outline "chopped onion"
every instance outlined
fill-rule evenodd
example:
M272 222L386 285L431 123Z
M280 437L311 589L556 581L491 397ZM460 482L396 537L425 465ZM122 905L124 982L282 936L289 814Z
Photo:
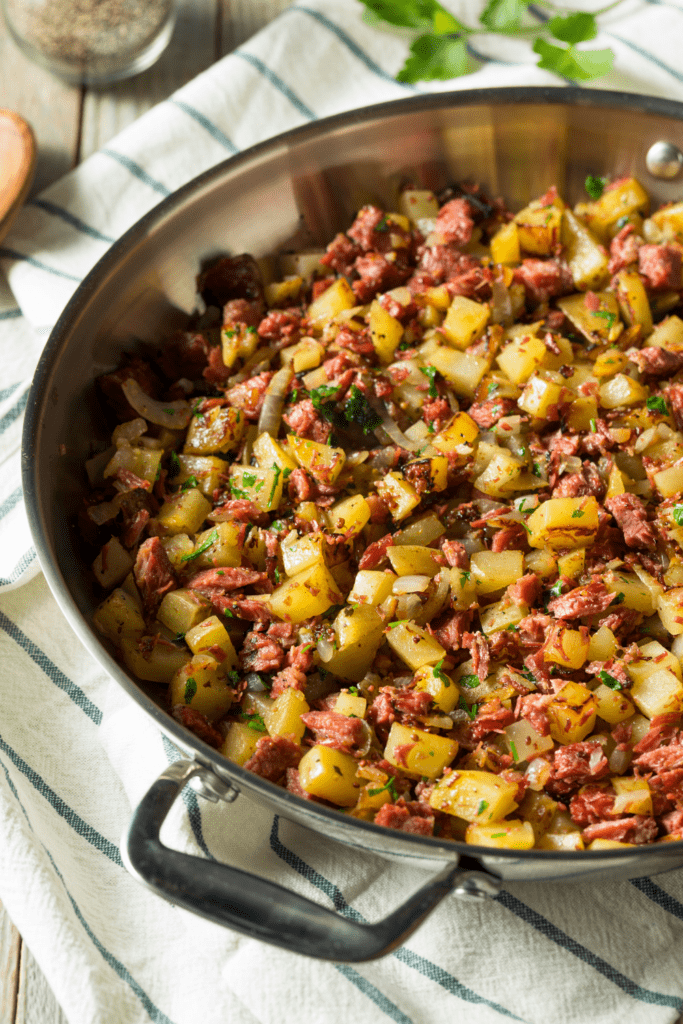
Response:
M284 404L292 376L292 371L290 367L283 367L275 373L270 382L265 393L263 405L259 416L257 433L259 437L262 433L266 433L273 437L277 437L281 421Z
M408 575L397 578L394 582L392 590L395 595L413 593L421 593L427 590L431 581L431 577L424 575Z
M422 607L419 597L413 593L400 595L396 600L396 617L401 620L406 619L414 619Z
M334 654L335 650L335 645L333 641L325 637L320 637L317 642L316 645L318 653L322 661L326 663L330 661Z
M413 677L412 675L407 675L405 676L398 676L394 677L392 684L395 688L406 688L412 683Z
M427 546L445 532L445 528L438 518L432 514L428 515L395 534L393 540L395 545L412 545Z
M432 581L432 586L436 586L434 592L422 607L419 614L416 619L418 625L425 625L430 622L443 611L450 597L450 581L451 575L449 570L443 570Z
M91 488L95 488L103 485L105 481L104 474L104 470L109 463L116 452L116 448L112 445L104 451L93 456L85 462L85 468Z
M97 526L102 525L107 522L116 517L119 511L119 504L115 501L108 501L95 505L87 507L87 515Z
M620 775L626 771L630 764L632 756L632 752L628 750L620 750L616 747L609 756L608 760L610 770L614 773Z
M511 325L514 319L514 315L511 300L508 290L501 277L495 277L491 284L492 298L492 310L491 319L494 324L501 324L505 326Z
M114 429L112 437L114 444L129 443L137 439L146 433L147 427L147 421L140 416L134 419L119 425Z
M531 790L538 792L542 791L551 774L551 767L548 761L541 757L535 757L528 765L525 772L525 776Z
M262 369L267 368L273 355L275 352L275 348L271 346L257 349L253 355L249 358L240 371L229 378L226 386L231 387L248 379L253 376Z
M251 692L264 692L267 688L261 679L258 673L252 672L246 675L247 689Z
M403 449L414 452L418 451L422 446L421 442L410 440L400 429L396 423L392 418L384 402L371 398L366 400L382 419L382 426L391 439ZM375 431L381 442L382 440L381 436Z
M137 413L149 422L171 429L181 430L186 428L191 416L191 409L189 403L184 400L169 402L158 402L145 393L136 380L130 378L122 384L123 392L127 400Z

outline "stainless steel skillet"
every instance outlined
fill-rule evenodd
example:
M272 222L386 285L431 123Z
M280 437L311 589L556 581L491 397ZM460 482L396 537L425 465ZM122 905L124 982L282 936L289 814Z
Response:
M582 197L586 174L636 175L658 203L683 197L683 180L658 175L677 172L683 162L683 104L629 94L552 88L518 88L422 96L356 111L307 125L248 150L205 173L159 204L111 248L74 294L46 344L29 397L23 438L23 480L28 514L41 565L59 605L82 642L121 687L187 755L156 781L134 814L124 841L123 857L132 873L165 897L201 915L264 941L326 960L361 961L382 955L403 941L448 892L476 899L495 894L502 881L626 878L665 872L683 865L683 842L662 843L635 849L573 853L497 851L391 831L302 800L231 763L179 725L126 673L90 622L98 599L74 523L84 491L84 460L108 443L94 390L94 377L112 368L136 340L154 340L186 320L195 303L195 277L203 260L221 253L251 252L254 256L325 242L347 226L361 204L371 201L392 208L399 183L406 179L437 190L455 180L476 179L490 195L503 195L514 210L554 184L571 203ZM404 905L374 926L353 922L255 876L166 849L159 841L161 823L184 785L194 776L207 798L232 801L241 794L300 824L349 846L433 866L436 876ZM653 144L669 143L668 162L645 160Z

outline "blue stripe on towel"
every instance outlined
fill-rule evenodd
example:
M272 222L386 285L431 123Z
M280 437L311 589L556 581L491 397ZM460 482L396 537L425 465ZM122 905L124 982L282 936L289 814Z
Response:
M117 162L131 173L135 177L156 192L164 197L171 195L171 190L157 180L152 177L138 164L128 157L113 150L106 148L99 150L99 154L107 156Z
M0 250L0 257L12 259L25 262L38 269L58 277L80 283L82 279L78 277L43 263L35 258L18 252L14 250L2 247Z
M8 514L21 502L23 495L22 488L16 488L0 505L0 520Z
M289 100L292 104L302 115L310 120L316 120L317 118L313 111L309 109L298 96L286 85L283 80L270 69L257 57L242 50L235 50L231 56L241 58L250 64L265 78L283 95Z
M69 211L46 200L36 198L30 201L27 205L33 206L41 209L49 214L57 217L77 230L99 241L111 244L116 240L112 237L108 236L84 222Z
M235 154L239 152L238 147L211 121L203 114L188 104L175 98L171 98L167 101L176 106L202 126L213 138L227 149L230 153Z
M24 554L11 572L8 578L0 578L0 587L11 585L18 581L23 574L35 560L37 556L36 552L34 548L30 548Z
M0 626L29 656L34 662L48 677L51 681L68 695L72 700L96 725L100 726L102 719L102 711L92 703L85 693L64 674L31 639L24 634L4 613L0 612Z
M21 416L26 407L29 393L27 389L24 393L0 420L0 434L4 432L7 428Z
M683 920L683 905L650 879L645 877L631 880L631 884L653 902L669 913Z

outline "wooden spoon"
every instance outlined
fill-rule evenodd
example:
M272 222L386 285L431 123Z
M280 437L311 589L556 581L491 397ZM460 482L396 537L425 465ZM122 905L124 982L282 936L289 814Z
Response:
M0 109L0 241L5 236L28 193L35 172L37 151L33 133L26 121L14 112L6 109Z

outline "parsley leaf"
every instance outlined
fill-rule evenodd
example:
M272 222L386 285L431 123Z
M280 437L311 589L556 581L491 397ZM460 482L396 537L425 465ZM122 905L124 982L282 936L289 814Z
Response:
M177 453L173 450L172 450L169 457L170 469L173 476L179 475L181 468Z
M444 686L448 687L451 685L451 681L447 675L442 671L444 658L442 658L433 666L433 674L442 682Z
M185 562L193 560L206 551L218 540L218 532L215 528L200 545L191 553L181 556L181 561Z
M383 792L388 791L394 803L398 798L398 793L395 786L395 777L390 777L385 785L378 788L368 789L368 796L377 796Z
M372 409L363 393L356 385L352 385L349 396L344 408L344 414L348 422L353 422L361 426L365 435L369 434L382 423L381 417Z
M663 397L659 396L649 396L646 401L646 406L648 410L658 412L664 415L669 415L669 409Z
M487 395L490 396L499 388L499 384L495 381L491 381L487 387Z
M507 34L513 34L519 30L522 18L529 4L529 0L490 0L479 19L481 24L493 32Z
M561 596L562 592L562 581L559 577L558 579L553 585L550 589L550 593L554 596L557 597Z
M570 44L574 44L593 39L597 36L597 24L593 14L586 12L575 12L564 17L559 15L552 18L548 23L548 28L553 36L557 39Z
M480 680L477 674L469 674L463 676L459 679L459 683L470 688L475 688L480 685Z
M436 386L435 379L438 371L433 365L427 365L429 366L419 367L420 372L429 378L430 383L429 385L428 394L430 398L438 398L438 391Z
M324 404L323 399L336 398L339 389L339 385L322 385L317 388L313 389L308 393L314 407L318 410L322 410Z
M593 200L598 200L602 195L607 182L607 178L603 177L588 175L585 181L585 190Z
M194 475L190 475L182 484L181 487L181 491L183 492L190 489L199 487L199 483Z
M472 66L465 41L462 37L430 34L418 37L410 46L410 55L401 71L396 76L396 80L405 83L415 83L420 81L441 80L459 77L470 73Z
M512 739L508 738L508 742L510 747L511 752L515 761L515 762L519 762L520 758L515 744Z
M615 677L606 671L603 670L599 672L598 676L601 682L613 690L622 690L622 683Z
M183 698L186 705L189 705L197 692L197 683L193 677L188 677L185 687Z
M267 731L265 723L261 715L256 713L250 714L240 711L239 718L246 722L249 728L255 731L264 733Z
M489 802L483 799L481 799L478 805L477 810L477 815L481 815L489 806Z
M462 26L435 0L364 0L366 8L379 18L397 27L414 29L423 32L435 31L440 32L448 32L457 31Z
M597 423L596 419L592 418L590 419L590 423L591 431L593 432L597 432Z
M683 526L683 504L678 504L673 506L672 514L675 524Z
M580 81L587 81L603 76L611 70L613 62L613 53L610 49L596 50L578 50L572 45L565 48L555 46L538 37L533 44L533 49L540 57L537 66L544 69L549 70L563 77Z
M473 721L475 720L479 707L479 705L477 704L468 705L463 696L459 701L459 706L462 710L466 712L469 718Z
M460 583L461 587L464 587L466 583L471 580L471 571L460 571Z
M614 605L618 605L624 602L625 598L625 594L623 592L619 592L616 596L612 603Z
M607 330L610 331L615 322L616 318L616 313L607 310L599 309L592 314L605 320L607 324Z
M581 518L585 514L585 510L579 509L575 509L571 514L571 518Z

